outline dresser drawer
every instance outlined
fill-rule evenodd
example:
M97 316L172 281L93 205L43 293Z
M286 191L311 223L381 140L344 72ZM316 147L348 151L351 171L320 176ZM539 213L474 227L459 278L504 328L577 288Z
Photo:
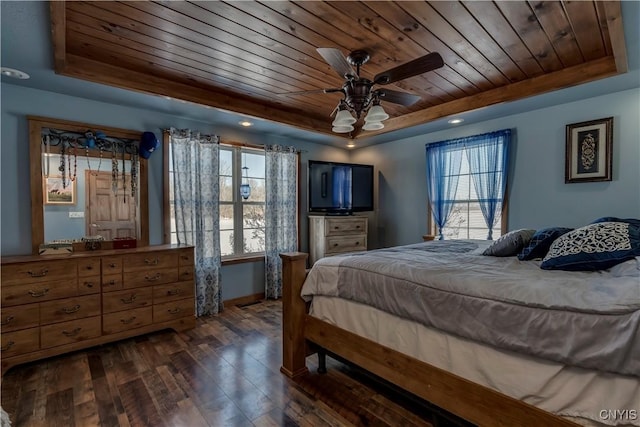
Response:
M192 281L184 281L175 283L156 286L153 287L153 300L154 304L157 304L179 299L190 297L193 302L194 291L195 293L194 284Z
M366 235L352 235L354 236L328 237L326 238L327 242L326 250L326 254L332 254L356 251L363 251L367 249L367 242Z
M178 274L178 281L184 281L193 280L194 274L194 268L191 264L191 266L183 266L179 267Z
M188 249L183 249L179 251L179 266L193 266L194 264L194 250L195 249L192 248Z
M0 353L3 358L27 353L39 350L40 345L39 341L40 337L39 334L40 328L36 327L34 328L26 329L13 332L2 332L1 337Z
M90 295L88 296L70 298L42 303L40 305L40 324L45 325L72 320L100 315L100 295Z
M3 334L7 332L39 326L39 304L37 303L24 305L2 308L0 316L0 327Z
M69 297L77 295L77 280L74 275L72 279L60 281L54 281L46 283L34 283L22 285L8 286L2 286L2 296L1 294L2 307L7 306L31 303L51 300Z
M111 313L126 310L130 310L141 307L152 306L152 296L153 292L151 287L147 287L145 288L141 288L111 292L104 294L102 303L103 313Z
M69 321L41 327L41 348L44 349L53 347L77 342L101 336L100 327L100 316L93 317Z
M343 235L347 233L367 233L367 222L366 218L327 218L325 224L325 236Z
M174 267L175 268L154 268L156 269L149 268L142 271L138 271L125 274L124 281L124 288L132 288L144 286L156 285L175 282L178 281L179 274L178 269Z
M111 334L152 324L152 306L132 310L108 314L103 315L103 334Z
M75 279L77 275L76 260L53 260L49 261L44 261L10 264L2 265L2 285L4 289L7 286L30 283L40 283L63 279Z
M78 295L85 295L99 293L101 288L100 283L100 275L88 277L78 277Z
M91 258L82 258L77 260L78 277L82 277L99 275L101 271L100 268L100 257L93 257Z
M158 323L168 321L179 318L191 316L195 316L195 303L193 298L189 298L187 299L177 300L155 305L153 307L153 321Z
M123 258L120 256L111 256L107 257L101 257L102 273L103 277L104 276L108 275L121 274L123 267Z
M123 285L122 274L103 275L102 280L101 288L103 292L105 292L123 289Z
M160 268L178 268L178 254L174 251L163 251L161 252L154 252L137 254L133 254L125 258L123 262L123 268L124 272L128 272Z

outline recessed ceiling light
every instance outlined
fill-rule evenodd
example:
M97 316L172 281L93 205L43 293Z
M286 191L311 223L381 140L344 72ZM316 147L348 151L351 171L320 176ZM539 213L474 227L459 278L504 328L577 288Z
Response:
M465 120L461 118L454 118L456 119L452 119L448 120L448 123L451 124L458 124L463 122Z
M240 120L239 124L244 127L249 127L253 125L253 123L249 121L245 120L241 121Z
M351 142L350 142L345 145L349 148L353 148L355 147L355 143Z
M30 77L28 74L22 71L15 69L5 67L1 67L1 69L0 73L5 76L18 79L29 79Z

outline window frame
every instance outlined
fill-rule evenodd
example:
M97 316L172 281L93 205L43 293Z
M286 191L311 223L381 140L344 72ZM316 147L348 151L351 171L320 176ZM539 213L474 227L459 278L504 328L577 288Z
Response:
M170 133L170 129L163 129L163 242L166 244L171 244L171 220L170 189L169 156ZM243 254L235 254L222 256L222 265L229 265L249 262L264 261L265 251ZM264 146L256 144L243 143L232 141L221 141L219 145L239 148L241 150L244 148L254 150L264 151ZM240 173L238 189L242 178ZM266 205L266 201L257 203ZM239 157L241 163L241 156L236 156ZM298 168L299 166L299 158L298 160ZM241 223L243 223L241 216Z

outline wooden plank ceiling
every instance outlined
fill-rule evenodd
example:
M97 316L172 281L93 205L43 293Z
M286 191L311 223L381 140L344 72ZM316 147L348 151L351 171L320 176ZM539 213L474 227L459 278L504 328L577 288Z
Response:
M619 1L418 1L396 2L307 1L297 2L210 1L112 2L51 1L51 15L56 73L138 91L161 95L283 123L318 132L331 133L331 114L341 98L341 93L321 93L318 89L342 87L344 80L318 53L316 47L337 48L346 56L353 50L365 49L372 57L361 69L360 76L372 80L374 75L431 52L438 52L446 63L442 68L390 84L383 88L419 95L420 101L408 107L386 102L381 103L391 117L381 131L361 131L362 119L347 137L358 138L411 126L489 105L509 101L626 72L626 54ZM287 94L313 90L317 93Z

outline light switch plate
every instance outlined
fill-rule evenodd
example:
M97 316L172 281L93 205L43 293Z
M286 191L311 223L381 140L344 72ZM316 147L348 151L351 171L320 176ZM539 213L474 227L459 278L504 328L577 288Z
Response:
M69 218L84 218L84 211L80 211L78 212L69 212Z

